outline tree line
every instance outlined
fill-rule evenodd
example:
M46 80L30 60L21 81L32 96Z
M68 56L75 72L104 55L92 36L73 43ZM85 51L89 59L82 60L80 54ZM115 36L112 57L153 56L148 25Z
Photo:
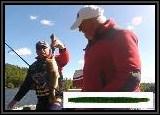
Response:
M14 65L13 65L6 63L5 66L5 88L17 88L21 86L26 76L28 70L29 69L25 67L21 67ZM142 92L155 92L155 83L141 83L140 86L142 87L140 87ZM64 82L64 90L69 90L67 89L73 88L73 81L70 79L65 78L63 82Z
M154 92L155 94L155 83L142 83L140 84L141 88L140 86L142 92Z
M20 86L20 84L21 86L26 76L28 68L23 67L19 67L15 65L13 65L6 63L5 66L5 87L8 88L15 88Z

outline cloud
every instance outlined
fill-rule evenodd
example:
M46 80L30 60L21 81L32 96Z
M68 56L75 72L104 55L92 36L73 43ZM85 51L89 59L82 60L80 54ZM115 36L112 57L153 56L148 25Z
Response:
M84 64L84 60L79 60L78 63L83 65Z
M30 19L32 20L36 20L37 18L37 16L32 16L31 14Z
M43 19L45 20L41 20L40 22L42 25L51 26L53 25L53 21L47 20Z
M131 25L138 26L142 23L143 17L139 16L132 18L131 23L133 24Z
M136 29L132 26L127 26L127 29L132 30Z
M17 54L22 56L31 55L32 54L31 50L30 50L27 48L21 48L17 50L14 51L17 53ZM13 52L11 52L11 54L16 54Z

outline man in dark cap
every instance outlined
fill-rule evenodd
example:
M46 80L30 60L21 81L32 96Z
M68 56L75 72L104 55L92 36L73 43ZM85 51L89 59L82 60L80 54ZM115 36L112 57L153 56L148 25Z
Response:
M66 48L60 41L61 40L56 39L52 45L57 48L59 48L59 55L52 55L51 52L50 47L46 41L38 41L36 44L36 51L37 55L36 59L37 59L29 68L25 80L21 86L19 90L13 99L8 105L8 109L12 109L14 105L24 97L30 89L35 89L38 101L37 105L36 106L36 110L54 110L54 108L59 109L60 109L61 104L57 104L57 101L55 95L55 91L58 86L58 78L60 77L59 70L62 70L63 66L67 64L69 59L68 52Z

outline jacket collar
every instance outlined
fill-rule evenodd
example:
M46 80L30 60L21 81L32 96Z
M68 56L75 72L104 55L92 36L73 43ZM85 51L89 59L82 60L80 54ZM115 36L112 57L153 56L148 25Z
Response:
M101 39L102 36L103 38L104 33L109 32L115 25L115 23L113 19L108 19L110 20L107 20L104 24L99 26L95 32L95 34L92 40L88 41L88 43L85 49L84 50L88 49L88 48L94 44L96 42Z
M95 39L99 39L97 37L101 34L109 30L114 26L115 26L115 22L114 19L111 19L107 20L104 24L99 26L96 31L95 33L95 37L94 35L93 40Z

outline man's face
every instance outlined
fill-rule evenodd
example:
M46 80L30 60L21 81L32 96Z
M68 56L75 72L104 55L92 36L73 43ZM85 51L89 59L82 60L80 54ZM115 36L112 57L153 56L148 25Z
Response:
M84 19L79 27L79 31L85 34L83 35L89 40L91 40L93 38L94 32L94 27L92 19L86 19L85 21Z
M48 58L50 56L50 52L51 53L49 48L43 47L38 48L36 50L36 54L37 52L38 57L43 58Z

